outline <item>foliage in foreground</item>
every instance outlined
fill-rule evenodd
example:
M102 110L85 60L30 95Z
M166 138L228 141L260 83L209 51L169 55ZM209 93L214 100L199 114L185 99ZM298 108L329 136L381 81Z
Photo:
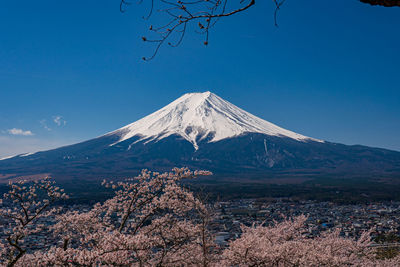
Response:
M0 244L1 254L0 264L11 266L400 266L400 255L389 259L377 258L377 251L370 247L369 231L356 240L339 237L339 231L324 234L313 239L303 237L305 217L301 216L268 226L242 226L242 235L237 239L230 242L227 248L220 248L214 242L214 238L208 227L210 216L206 206L188 190L180 185L179 181L211 173L203 171L192 172L184 168L161 174L144 170L138 177L123 182L103 184L115 190L115 196L101 204L94 205L88 212L70 211L62 214L50 205L55 201L68 198L49 178L36 182L21 181L16 183L10 183L10 190L4 197L1 211L5 238ZM58 241L57 245L49 246L44 249L39 247L28 247L39 233L53 236ZM49 230L43 223L43 219L55 220Z

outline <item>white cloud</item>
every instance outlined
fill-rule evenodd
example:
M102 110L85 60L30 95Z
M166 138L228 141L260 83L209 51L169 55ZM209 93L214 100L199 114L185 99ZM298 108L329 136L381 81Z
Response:
M65 121L62 116L53 116L53 122L59 126L63 126L61 125L65 126L67 122L66 123L66 119Z
M13 128L12 129L8 129L7 132L12 135L19 135L26 136L30 136L35 135L29 130L27 130L25 131L21 129Z
M41 124L43 128L49 131L51 131L51 130L50 126L49 128L46 122L46 119L42 119L44 120L40 120L40 124Z

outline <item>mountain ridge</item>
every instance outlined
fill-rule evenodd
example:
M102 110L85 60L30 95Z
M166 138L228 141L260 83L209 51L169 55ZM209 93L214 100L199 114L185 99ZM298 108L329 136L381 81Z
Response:
M188 167L194 169L206 169L214 172L213 180L223 176L241 180L247 177L255 177L261 179L267 179L283 177L299 177L304 180L315 178L325 178L345 179L351 177L360 177L367 179L400 179L400 152L357 145L351 146L319 140L289 131L253 115L209 92L186 94L157 111L137 121L102 136L79 143L51 150L22 155L0 161L0 177L12 177L48 173L55 177L86 179L96 179L112 177L126 177L135 175L143 168L159 171L169 170L174 167Z

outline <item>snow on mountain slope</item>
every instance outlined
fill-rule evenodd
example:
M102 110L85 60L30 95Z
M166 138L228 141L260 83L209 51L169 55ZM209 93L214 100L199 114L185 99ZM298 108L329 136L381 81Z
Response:
M300 141L312 141L323 142L323 141L298 134L294 132L287 130L255 116L243 110L214 94L210 92L202 93L189 93L182 96L163 108L135 122L106 135L117 135L121 137L114 145L135 136L141 136L137 142L145 140L147 142L154 140L159 140L174 134L180 135L185 139L193 144L194 148L198 150L198 141L202 140L211 134L212 138L208 142L213 142L232 137L245 133L261 133L274 136L279 136L291 138Z
M9 156L1 158L0 157L0 161L12 158L21 157L26 157L34 154L37 152L31 152L27 153L21 154Z

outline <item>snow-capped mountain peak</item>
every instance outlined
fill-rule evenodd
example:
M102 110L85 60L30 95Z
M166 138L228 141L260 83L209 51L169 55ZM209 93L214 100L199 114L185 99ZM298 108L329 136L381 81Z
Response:
M135 136L141 136L137 142L145 140L147 142L154 140L159 140L174 134L179 135L193 144L194 148L198 150L198 142L208 137L209 142L213 142L247 133L261 133L274 136L279 136L291 138L300 141L305 141L309 140L323 142L320 140L310 138L282 128L249 113L208 91L201 93L187 93L159 110L135 122L108 134L109 135L119 135L120 139L113 145Z

